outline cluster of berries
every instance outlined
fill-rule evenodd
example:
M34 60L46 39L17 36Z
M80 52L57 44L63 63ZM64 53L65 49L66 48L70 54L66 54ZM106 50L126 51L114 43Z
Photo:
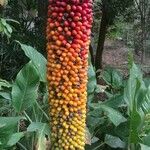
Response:
M51 126L51 130L52 150L84 150L85 140L85 125L86 115L87 83L88 56L88 51L90 42L90 38L92 23L92 0L49 0L48 12L47 27L46 34L47 32L47 61L48 59L47 68L47 77L49 85L49 100L50 108Z

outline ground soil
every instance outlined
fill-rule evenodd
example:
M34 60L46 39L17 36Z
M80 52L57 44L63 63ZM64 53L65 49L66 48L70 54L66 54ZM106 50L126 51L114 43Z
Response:
M114 67L120 70L123 74L127 75L128 73L127 65L128 63L128 52L129 48L127 47L123 41L117 40L113 40L107 39L105 42L103 57L103 65L104 67L109 65L110 66ZM145 60L142 66L144 73L150 75L150 55L147 55L144 60ZM139 55L135 54L134 53L134 57L135 63L142 65L141 64L141 57L139 53Z

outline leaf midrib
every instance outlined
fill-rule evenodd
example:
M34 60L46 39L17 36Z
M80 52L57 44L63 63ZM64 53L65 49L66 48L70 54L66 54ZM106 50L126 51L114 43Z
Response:
M27 70L27 82L25 82L25 90L22 91L24 91L23 94L22 98L21 99L21 104L19 108L19 113L22 107L24 98L27 91L27 89L29 78L29 67Z
M42 143L41 140L42 142L42 137L45 127L46 129L46 124L44 124L42 129L39 135L39 142L37 143L41 143ZM40 144L39 145L39 150L41 150L40 147L41 149Z

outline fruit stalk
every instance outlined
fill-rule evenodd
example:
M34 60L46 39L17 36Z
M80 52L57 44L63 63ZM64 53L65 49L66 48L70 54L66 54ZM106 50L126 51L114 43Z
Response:
M50 114L51 122L51 132L52 150L84 150L85 142L86 115L87 87L87 81L88 59L88 53L90 41L90 37L92 24L92 0L49 0L48 12L47 27L46 34L47 32L47 61L48 59L47 68L47 78L48 82Z

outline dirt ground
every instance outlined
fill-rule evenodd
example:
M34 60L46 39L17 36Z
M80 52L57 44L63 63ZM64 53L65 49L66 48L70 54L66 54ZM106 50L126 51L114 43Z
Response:
M128 50L129 50L128 48L123 41L115 40L113 40L107 39L105 42L103 57L103 63L104 67L106 66L110 66L114 67L118 69L125 74L127 74L128 70L127 72L128 56ZM144 64L140 67L143 68L144 73L149 74L150 76L150 55L147 55L144 60L145 60ZM140 60L141 60L140 56L139 56L135 54L134 53L134 57L135 63L140 64L141 64Z

